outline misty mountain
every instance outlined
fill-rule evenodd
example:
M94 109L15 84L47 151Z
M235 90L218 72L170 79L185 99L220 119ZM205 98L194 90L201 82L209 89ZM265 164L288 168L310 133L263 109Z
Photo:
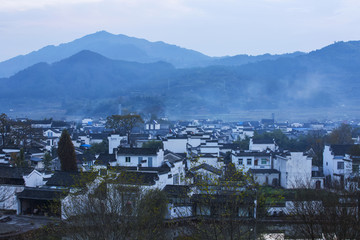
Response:
M235 66L220 65L185 69L178 69L166 62L140 63L109 59L97 53L86 50L80 52L70 57L52 64L44 63L38 63L8 78L1 79L0 102L18 101L22 107L40 105L49 102L67 110L67 114L79 112L86 114L104 115L116 112L118 104L122 104L123 108L134 111L158 114L165 113L171 116L176 116L188 114L207 114L232 113L240 110L273 109L295 109L300 112L305 108L319 109L326 108L331 108L335 111L343 111L348 105L358 108L360 101L359 92L360 84L360 42L338 42L319 50L291 57L281 57L274 60L267 60Z
M286 58L294 57L306 54L302 52L293 52L295 53L281 54L274 54L276 55L266 54L254 56L244 54L232 56L218 58L211 61L211 65L217 65L234 66L245 65L243 64L258 62L268 60L276 60L276 59L285 57Z
M185 68L214 65L238 65L265 60L273 60L283 56L283 55L273 55L267 54L258 56L240 55L232 57L214 58L205 55L201 53L161 42L152 42L142 39L131 37L124 35L115 35L105 31L101 31L96 33L85 36L68 43L61 44L58 46L51 45L25 55L21 55L10 59L6 61L0 62L0 77L8 77L26 68L38 63L43 62L50 64L69 57L83 50L87 50L98 53L108 58L115 60L133 61L141 63L148 63L162 61L168 62L179 68ZM285 55L289 57L294 55Z
M170 71L174 70L173 66L164 62L150 63L146 64L116 60L111 60L99 54L86 50L84 50L72 56L53 64L43 63L38 63L20 72L9 78L1 79L2 87L0 91L3 98L14 98L18 97L27 98L47 99L70 98L78 97L83 98L102 98L106 96L116 96L125 94L130 90L135 91L154 80L158 73L165 74Z

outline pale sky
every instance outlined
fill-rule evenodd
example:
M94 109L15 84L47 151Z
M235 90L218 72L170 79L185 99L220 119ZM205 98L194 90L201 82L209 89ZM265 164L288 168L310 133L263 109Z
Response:
M309 51L321 48L336 41L360 40L360 0L355 0L0 0L0 62L20 54L25 54L48 45L57 45L102 30L117 34L122 34L154 41L160 41L199 51L210 56L218 56L242 54L249 54L254 55L268 53L281 53L299 51Z

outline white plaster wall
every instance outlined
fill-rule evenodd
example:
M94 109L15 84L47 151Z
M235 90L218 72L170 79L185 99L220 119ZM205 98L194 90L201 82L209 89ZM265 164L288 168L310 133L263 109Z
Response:
M304 156L302 152L291 152L291 156L288 157L288 159L286 168L288 175L287 183L286 184L286 188L295 188L299 187L308 186L311 180L312 168L312 158L305 156Z
M268 178L268 183L267 183L268 185L272 185L273 179L278 179L279 182L278 175L279 174L256 174L255 179L256 182L261 185L266 184L266 178L267 176Z
M120 141L124 139L128 139L127 138L126 136L114 135L112 135L108 137L109 145L109 154L113 154L114 153L113 149L118 147L120 145Z
M16 195L16 193L22 192L24 190L24 186L8 185L0 185L0 209L7 210L18 210L18 203Z
M168 150L173 152L176 153L183 153L187 152L186 146L187 144L187 139L168 139L164 141L163 140L164 150Z
M323 167L324 175L326 176L330 175L332 176L334 172L334 168L333 161L334 156L332 154L330 150L330 146L328 146L326 145L323 152Z
M201 139L199 138L190 138L192 137L188 138L188 145L189 143L192 147L196 147L200 145L201 143Z
M45 182L43 180L43 175L37 171L35 170L28 175L23 177L25 182L25 186L28 187L36 187L45 185Z
M117 161L115 162L110 163L112 167L113 166L121 166L132 167L130 166L136 167L138 164L139 159L137 158L141 157L146 161L145 163L141 163L142 165L142 167L148 167L149 161L148 162L149 157L152 157L152 167L159 167L161 164L156 155L152 156L117 156ZM126 157L130 157L130 162L126 162Z
M280 173L280 186L287 188L288 173L287 170L287 162L288 160L289 159L278 156L274 159L274 169L278 170Z

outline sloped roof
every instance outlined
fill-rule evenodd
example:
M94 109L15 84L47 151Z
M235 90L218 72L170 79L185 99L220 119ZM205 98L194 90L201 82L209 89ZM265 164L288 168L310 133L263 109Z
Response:
M239 157L244 156L268 156L272 155L270 153L265 151L261 152L255 151L240 151L240 152L235 154L235 156Z
M17 179L23 179L23 176L26 175L30 174L33 169L34 168L23 168L17 167L1 166L0 164L0 178Z
M170 152L166 152L168 153L164 154L164 160L166 160L172 163L181 161L185 158L184 157L177 154Z
M98 157L96 161L95 160L95 164L100 165L105 165L105 166L109 164L109 162L111 162L116 161L115 154L113 154L101 153Z
M79 183L79 180L82 178L94 178L95 176L90 174L94 174L93 173L79 172L70 172L60 171L56 171L48 180L46 183L47 186L67 187L71 187Z
M158 149L156 148L128 148L120 147L116 150L118 151L118 155L132 155L143 156L150 155L154 156L157 155Z
M258 140L254 139L253 140L253 144L274 144L274 141L270 139L256 139Z
M76 158L77 162L82 163L85 161L85 162L88 161L92 161L96 159L94 154L86 153L84 154L76 154Z
M222 171L221 170L210 165L206 163L204 163L200 165L192 168L189 170L192 172L194 172L200 169L204 169L213 173L218 174L216 175L221 175L222 173Z
M274 169L250 169L249 172L251 172L253 174L279 174L280 172L278 170Z
M186 197L190 190L190 187L186 185L166 185L163 190L168 196L173 197Z
M17 194L17 195L19 199L27 199L46 200L55 200L57 199L67 193L62 190L53 189L45 188L26 188L21 192Z
M108 135L107 133L91 133L90 136L91 139L107 139Z
M117 172L125 171L129 171L146 172L155 172L159 174L162 174L167 173L171 171L170 167L166 164L164 164L160 167L136 167L118 166L114 166L108 167L108 169L113 170Z
M115 179L120 183L125 184L144 185L155 185L156 181L159 180L159 177L157 173L149 172L125 172L121 174Z

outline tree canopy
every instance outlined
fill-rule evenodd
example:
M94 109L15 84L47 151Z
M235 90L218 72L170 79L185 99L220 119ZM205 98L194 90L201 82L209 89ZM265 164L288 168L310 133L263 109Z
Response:
M126 134L128 138L128 144L130 141L130 134L133 128L137 126L141 123L143 123L143 120L140 115L133 114L130 114L126 115L114 115L107 117L106 127L114 129L116 132L120 133L122 132Z
M352 127L348 124L342 123L339 127L335 128L327 137L326 142L329 144L353 144L352 135Z
M7 145L5 144L6 142L6 136L8 133L9 129L8 124L9 126L9 121L7 115L5 113L1 113L3 114L0 114L0 132L2 140L2 146Z
M77 171L76 157L75 150L74 146L71 140L70 135L67 130L63 130L60 139L58 143L58 149L57 153L60 160L61 166L61 170L64 171Z

